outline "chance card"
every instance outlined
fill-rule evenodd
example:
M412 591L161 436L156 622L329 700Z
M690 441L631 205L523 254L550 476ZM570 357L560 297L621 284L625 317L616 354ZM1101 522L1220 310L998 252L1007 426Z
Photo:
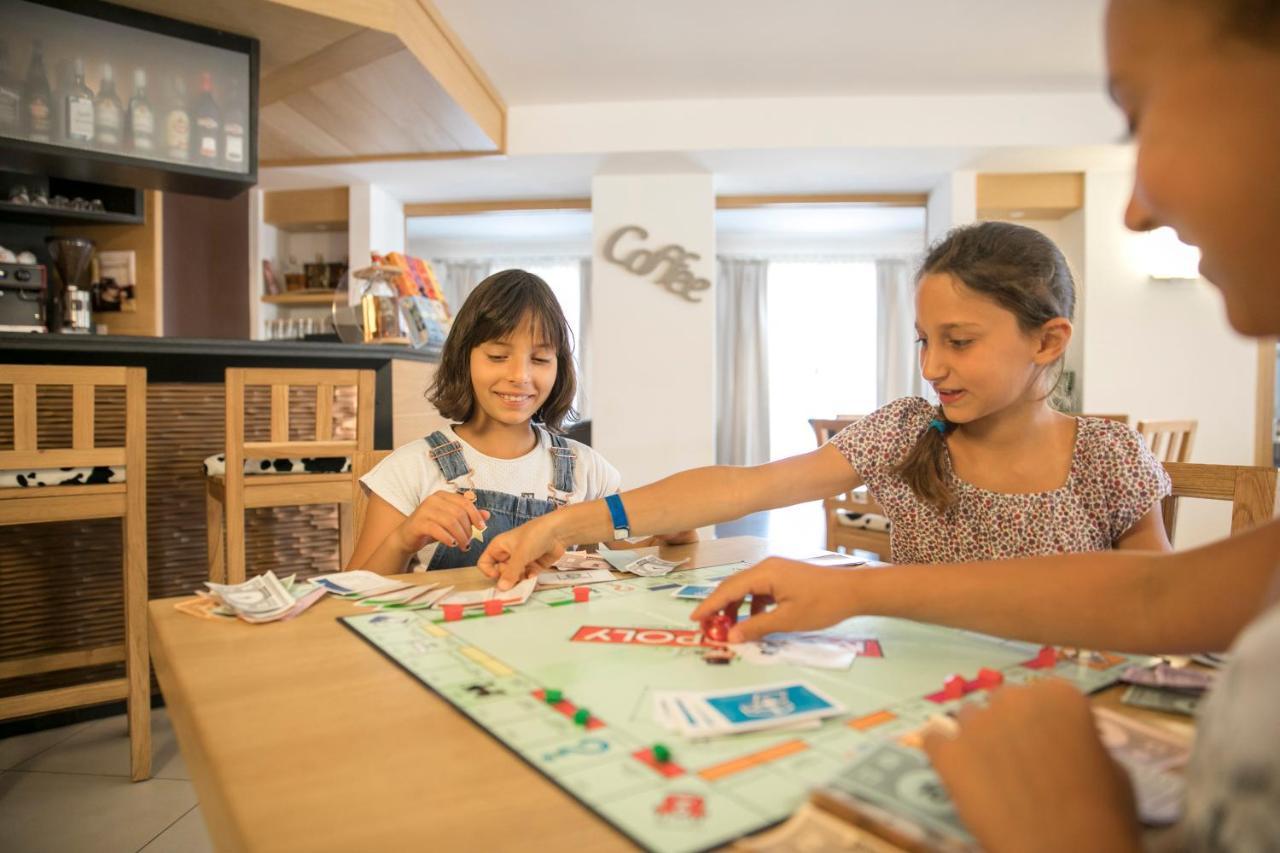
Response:
M698 600L702 600L708 597L715 589L716 585L683 585L672 593L673 597L679 599Z
M733 690L696 694L697 701L709 714L717 730L734 732L769 728L782 723L817 719L842 713L846 710L838 702L806 684L793 682L763 686L748 690Z

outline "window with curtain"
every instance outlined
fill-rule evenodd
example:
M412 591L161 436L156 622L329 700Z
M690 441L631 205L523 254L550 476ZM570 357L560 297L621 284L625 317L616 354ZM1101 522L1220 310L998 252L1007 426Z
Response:
M772 460L810 451L817 445L807 419L849 414L865 414L875 410L877 393L877 281L874 261L831 261L771 260L767 277L767 336L769 383L769 441Z

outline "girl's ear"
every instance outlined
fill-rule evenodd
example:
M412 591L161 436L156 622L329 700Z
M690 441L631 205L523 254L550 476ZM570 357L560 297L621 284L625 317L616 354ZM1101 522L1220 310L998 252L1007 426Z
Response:
M1073 327L1069 319L1058 317L1045 323L1041 328L1039 334L1040 344L1033 360L1038 364L1048 365L1053 363L1063 356L1072 337Z

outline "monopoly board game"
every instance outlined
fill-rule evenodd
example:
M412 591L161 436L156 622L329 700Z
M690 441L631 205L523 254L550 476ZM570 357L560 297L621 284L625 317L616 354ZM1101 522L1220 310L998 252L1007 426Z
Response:
M1037 646L885 617L856 617L829 630L843 636L873 640L847 670L753 664L739 658L725 665L708 664L688 617L695 603L671 596L681 584L715 582L747 565L735 564L593 585L587 602L576 601L571 588L536 591L526 604L491 617L480 613L447 623L437 610L383 612L345 617L341 621L563 789L645 849L675 853L715 847L785 819L820 786L860 759L891 749L898 762L915 755L907 796L937 797L939 788L914 736L929 717L982 698L986 688L975 679L980 669L998 671L1009 684L1055 674L1091 692L1115 682L1123 665L1150 660L1120 655L1043 655ZM653 691L746 688L800 680L844 704L846 712L814 727L738 734L703 740L687 740L660 726L654 717ZM958 673L968 684L962 699L956 690L944 691L944 681ZM892 775L893 767L867 767L860 777L874 786L876 773Z

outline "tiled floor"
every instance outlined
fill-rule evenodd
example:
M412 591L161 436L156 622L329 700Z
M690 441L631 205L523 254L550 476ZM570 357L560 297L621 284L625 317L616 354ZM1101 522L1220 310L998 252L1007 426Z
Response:
M0 820L6 853L136 853L201 853L212 849L191 783L164 708L153 711L153 778L141 783L129 782L129 748L124 715L0 739ZM824 523L820 504L808 504L748 517L716 528L718 536L747 535L766 536L782 547L822 548Z
M124 715L7 738L0 741L0 824L7 853L77 853L82 850L97 853L176 853L198 853L212 850L196 800L196 796L164 708L153 710L153 777L148 781L133 784L129 779L129 746Z

